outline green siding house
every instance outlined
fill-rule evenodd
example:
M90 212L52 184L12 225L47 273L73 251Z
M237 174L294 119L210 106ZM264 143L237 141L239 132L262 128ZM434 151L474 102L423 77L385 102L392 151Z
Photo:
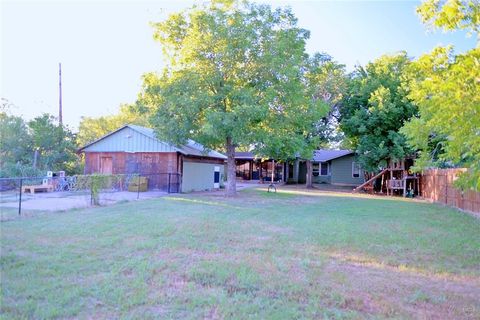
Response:
M364 182L364 173L356 161L354 152L349 150L321 150L317 150L314 152L313 163L313 183L324 183L336 185L351 186L358 186Z

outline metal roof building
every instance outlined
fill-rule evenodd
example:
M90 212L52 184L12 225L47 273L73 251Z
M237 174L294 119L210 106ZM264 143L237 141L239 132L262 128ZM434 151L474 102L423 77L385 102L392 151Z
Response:
M94 141L79 149L79 152L85 153L85 173L120 174L137 174L149 177L151 186L163 185L165 181L159 180L171 179L172 175L181 176L181 191L191 191L206 190L220 187L224 170L224 163L227 157L221 153L208 149L192 140L188 140L187 145L176 146L158 139L153 129L134 125L126 125Z

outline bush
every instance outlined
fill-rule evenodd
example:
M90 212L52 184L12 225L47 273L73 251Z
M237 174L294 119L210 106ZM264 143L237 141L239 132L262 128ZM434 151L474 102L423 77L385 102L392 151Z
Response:
M43 177L45 174L45 172L41 170L33 168L31 165L23 165L19 163L14 164L12 163L5 163L3 167L1 168L0 169L0 177L2 178L25 177Z

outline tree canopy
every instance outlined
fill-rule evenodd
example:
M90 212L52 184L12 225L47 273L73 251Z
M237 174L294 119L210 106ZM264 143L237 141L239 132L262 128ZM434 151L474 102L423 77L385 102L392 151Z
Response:
M459 29L466 29L478 35L480 31L480 4L478 0L424 0L422 4L417 7L417 12L424 23L433 28L441 28L446 31L449 31Z
M57 171L61 170L71 173L77 173L80 169L80 165L76 153L75 135L68 128L56 123L55 118L48 114L44 114L26 123L21 117L14 116L4 112L0 112L0 176L4 177L19 176L35 176L43 173L40 171L52 170ZM38 157L35 160L35 151Z
M145 75L143 89L138 103L153 111L152 122L161 138L182 145L189 137L211 148L220 148L226 151L228 159L227 194L235 194L235 147L245 145L253 145L259 154L271 154L281 158L299 152L308 152L309 146L304 138L311 128L325 113L324 102L308 100L303 76L305 72L305 42L309 35L308 31L298 27L296 18L289 9L272 10L269 6L237 1L215 1L210 4L194 7L179 13L173 14L165 21L154 24L155 32L154 37L161 43L167 65L160 75L152 73Z
M311 134L316 136L319 139L317 147L326 146L340 142L342 135L338 128L338 123L340 116L340 109L348 88L349 79L345 69L345 65L338 63L329 55L324 53L322 54L316 53L309 60L309 70L306 76L307 84L310 89L309 95L315 100L323 100L327 108L328 112L315 127Z
M341 116L341 128L357 152L359 160L364 169L374 172L381 167L386 167L388 158L401 159L413 151L407 144L404 137L399 131L405 122L417 113L417 108L408 97L408 92L401 85L406 68L411 64L410 60L404 51L395 55L385 55L363 67L358 67L354 73L347 93L340 110Z
M410 90L409 97L419 106L419 115L406 124L402 131L408 138L409 143L419 151L420 157L417 162L417 169L448 164L456 166L465 166L470 169L459 181L460 186L480 190L480 46L477 41L477 47L462 54L455 55L452 47L438 47L429 54L423 55L411 65L410 76L405 86ZM450 30L467 28L478 34L480 26L480 4L476 1L455 1L426 1L417 9L424 21L429 21L435 26Z
M22 164L31 163L33 155L31 152L32 148L32 140L28 130L28 127L24 120L20 117L10 115L5 112L0 112L0 177L15 175L31 175L23 166ZM28 171L33 171L29 168Z

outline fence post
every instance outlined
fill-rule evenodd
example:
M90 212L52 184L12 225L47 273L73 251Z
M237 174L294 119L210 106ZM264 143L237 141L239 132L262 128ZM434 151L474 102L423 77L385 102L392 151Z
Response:
M140 175L138 175L137 178L137 200L139 199L139 195L140 183Z
M90 205L92 206L94 202L93 185L93 181L90 176L90 185L91 197L91 201Z
M171 173L168 173L168 193L170 193L170 189L171 177Z
M448 171L445 171L445 205L448 205L448 179L449 181Z
M20 178L19 195L19 201L18 214L20 217L21 213L21 208L22 196L23 180L24 179Z

